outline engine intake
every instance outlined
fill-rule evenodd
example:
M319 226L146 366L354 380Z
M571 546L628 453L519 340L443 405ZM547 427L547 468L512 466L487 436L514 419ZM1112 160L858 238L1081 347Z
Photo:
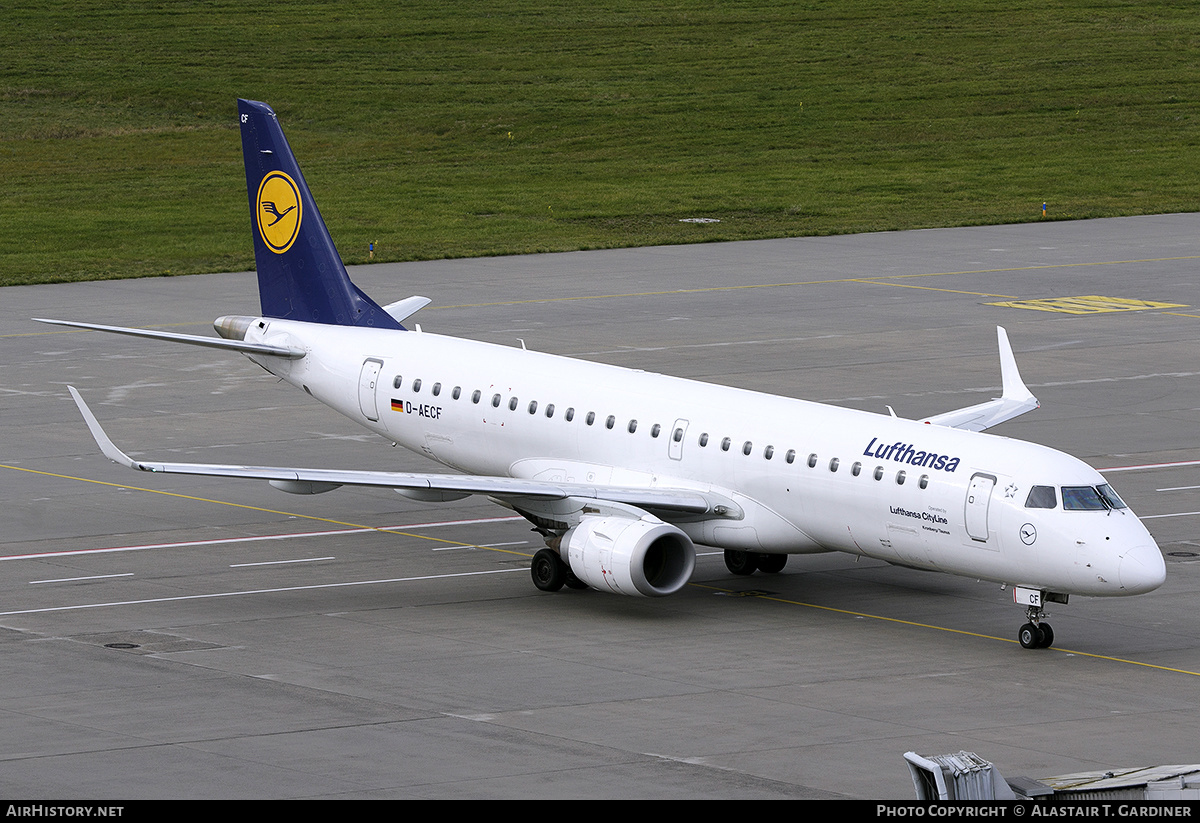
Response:
M561 550L576 577L595 589L631 596L659 597L675 593L688 582L695 566L695 550L691 539L680 529L649 516L638 519L613 517L584 517L579 525L566 532L562 539Z

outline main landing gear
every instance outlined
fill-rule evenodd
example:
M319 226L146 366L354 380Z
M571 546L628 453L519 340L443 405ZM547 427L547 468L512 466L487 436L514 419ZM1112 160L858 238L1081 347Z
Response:
M728 570L732 573L738 575L751 575L757 570L766 573L778 573L785 567L788 558L787 554L778 554L756 553L734 550L724 550L724 560Z
M558 552L546 547L535 553L531 566L531 576L535 586L541 591L555 592L561 589L564 585L572 589L586 589L587 585L577 578L569 566L561 558Z

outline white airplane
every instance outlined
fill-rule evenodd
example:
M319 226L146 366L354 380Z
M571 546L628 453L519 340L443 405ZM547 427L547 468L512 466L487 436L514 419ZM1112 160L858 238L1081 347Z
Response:
M1021 380L1005 331L998 328L1003 390L997 399L919 422L534 352L406 329L401 323L431 301L418 296L380 307L350 281L272 109L263 103L238 100L262 316L224 316L213 322L219 338L49 320L45 322L233 350L386 439L463 473L429 474L174 463L132 459L113 444L74 387L70 390L105 456L141 471L265 479L284 492L315 495L346 485L388 487L411 499L440 502L480 494L527 517L548 543L532 560L532 580L544 592L571 586L635 596L668 596L686 585L695 567L695 543L721 548L732 574L779 573L790 555L837 551L1009 585L1027 616L1017 635L1024 648L1048 648L1053 640L1044 605L1067 602L1069 595L1120 596L1149 592L1165 582L1165 560L1147 529L1097 471L1073 457L1045 447L980 432L1039 406Z

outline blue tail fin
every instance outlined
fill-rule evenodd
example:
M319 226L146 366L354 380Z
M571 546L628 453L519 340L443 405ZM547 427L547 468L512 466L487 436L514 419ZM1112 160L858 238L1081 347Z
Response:
M351 282L302 175L273 110L264 103L239 99L238 105L261 306L263 316L329 324L404 329L395 319Z

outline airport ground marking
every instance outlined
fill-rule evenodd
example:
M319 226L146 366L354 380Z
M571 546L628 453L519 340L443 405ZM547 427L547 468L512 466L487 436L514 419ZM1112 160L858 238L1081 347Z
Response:
M798 601L759 592L749 592L745 595L759 599L862 618L928 629L1008 643L1019 643L1019 641L985 634L891 617L860 612ZM1200 677L1200 673L1187 670L1105 655L1055 647L1048 651L1121 663L1164 671ZM697 583L692 586L733 594L739 594L738 590Z
M505 301L427 306L424 311L493 307L515 305L614 299L691 294L847 283L886 283L892 280L963 275L994 274L1062 268L1071 268L1195 260L1200 259L1200 255L1189 256L1032 265L1028 266L953 271L838 278L788 282L700 287L638 292L532 298ZM54 334L76 334L87 330L72 329L6 334L0 337L23 337ZM152 328L167 326L207 325L208 320L157 325Z
M878 285L925 290L957 294L965 294L973 296L997 298L1004 298L1012 300L1019 299L1011 295L1004 295L963 290L950 289L934 287L903 283L896 283L875 279L864 279L860 278L852 281L867 284Z
M356 529L404 536L467 548L478 548L489 551L531 558L533 554L496 547L488 547L383 527L374 527L311 515L296 513L172 492L85 478L10 465L0 464L0 468L31 473L51 477L101 485L120 489L153 493L182 499L228 506L266 513L325 522Z
M527 571L523 568L510 568L446 574L343 582L235 591L134 600L91 603L0 612L1 617L57 612L85 610L110 607L144 605L185 601L280 593L370 585L379 585L442 579L467 577Z
M145 551L159 549L188 548L243 543L361 534L383 531L397 532L415 529L520 521L525 519L519 516L504 516L500 517L439 521L415 524L406 524L376 528L370 527L261 535L248 535L236 537L180 541L85 549L75 549L52 552L31 553L11 555L0 555L0 562L15 560L36 559ZM452 550L471 546L436 547L434 551ZM487 544L491 546L507 544Z
M1080 315L1130 311L1143 311L1172 308L1187 308L1187 304L1179 304L1097 295L1082 295L1079 296L1021 300L1015 299L1009 301L984 304L992 306L1025 309Z
M1200 255L1188 256L1077 263L1067 263L969 270L855 277L789 282L701 287L631 293L621 293L556 297L438 306L429 306L425 310L476 308L537 303L545 303L658 296L744 290L861 282L884 283L889 280L962 275L991 274L1051 269L1178 261L1200 259Z

